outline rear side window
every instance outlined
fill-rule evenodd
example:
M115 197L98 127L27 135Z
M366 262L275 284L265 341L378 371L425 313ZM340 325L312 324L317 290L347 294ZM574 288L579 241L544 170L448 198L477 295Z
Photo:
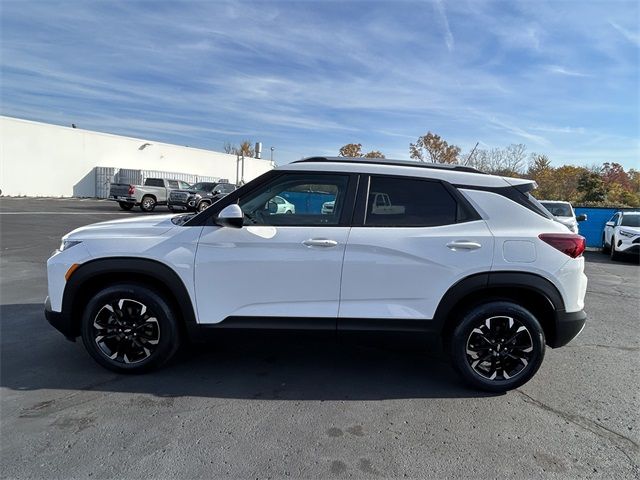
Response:
M369 187L366 209L365 226L427 227L445 225L456 223L458 208L456 200L442 183L436 181L432 181L409 178L372 176Z
M145 186L162 187L164 186L164 183L163 179L155 178L147 178L145 182Z

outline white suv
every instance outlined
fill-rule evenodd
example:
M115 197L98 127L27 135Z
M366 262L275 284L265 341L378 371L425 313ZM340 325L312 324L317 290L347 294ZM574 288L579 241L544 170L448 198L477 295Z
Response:
M615 213L611 219L606 222L603 232L602 241L603 252L609 252L612 259L618 259L621 254L636 254L640 252L640 211L621 211Z
M45 308L47 319L69 339L81 336L90 355L103 366L119 372L142 372L161 365L171 358L184 338L200 340L228 329L324 330L341 333L376 332L388 339L392 333L408 333L411 337L442 340L461 376L475 387L493 391L510 390L528 381L541 365L546 346L564 346L582 330L586 317L583 309L587 280L583 272L584 237L567 232L529 193L535 186L533 181L488 175L466 167L409 162L318 157L302 160L273 170L238 189L198 215L138 217L81 227L64 237L59 251L48 260L49 295ZM295 197L308 206L288 215L279 215L268 206L275 196ZM334 206L330 214L321 210L326 196L333 196ZM381 193L389 204L376 208Z

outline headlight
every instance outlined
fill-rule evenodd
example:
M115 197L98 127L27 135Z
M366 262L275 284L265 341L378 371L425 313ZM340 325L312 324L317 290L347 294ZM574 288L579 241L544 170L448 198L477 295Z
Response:
M66 250L72 247L81 243L83 243L81 241L71 240L62 240L59 250L62 251Z
M634 232L622 230L620 230L619 233L620 235L631 238L632 237L636 236L637 234Z

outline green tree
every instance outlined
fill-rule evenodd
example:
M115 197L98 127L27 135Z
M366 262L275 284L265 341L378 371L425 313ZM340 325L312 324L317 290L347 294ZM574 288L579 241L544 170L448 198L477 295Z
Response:
M583 202L601 203L605 201L606 195L606 191L604 183L600 175L596 173L586 170L579 176L577 189L582 195L580 199Z
M409 149L411 158L424 162L455 164L458 163L461 150L460 148L452 144L451 145L439 136L430 132L418 138L416 143L410 143Z
M386 158L384 154L382 152L375 150L369 152L364 155L365 158L379 158L383 159Z

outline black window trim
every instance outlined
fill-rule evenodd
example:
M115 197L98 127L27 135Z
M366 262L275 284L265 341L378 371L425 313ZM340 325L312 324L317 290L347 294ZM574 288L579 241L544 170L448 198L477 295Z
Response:
M350 227L354 209L357 189L359 184L359 173L347 172L332 172L309 170L272 170L254 179L225 196L208 208L188 221L182 226L216 226L215 220L218 214L222 209L231 204L237 204L240 198L252 193L266 184L274 182L280 177L287 175L342 176L348 177L347 188L344 206L338 224L332 224L280 225L275 227L320 227L324 228L329 227ZM248 224L244 226L252 226Z
M480 220L483 219L468 200L450 183L444 180L419 176L395 175L377 173L375 174L360 174L360 179L354 214L351 225L355 227L378 228L434 228ZM372 176L373 177L416 180L441 184L452 197L456 204L456 218L454 223L450 223L439 225L367 225L365 221ZM459 218L460 209L464 211L464 215L462 219Z

